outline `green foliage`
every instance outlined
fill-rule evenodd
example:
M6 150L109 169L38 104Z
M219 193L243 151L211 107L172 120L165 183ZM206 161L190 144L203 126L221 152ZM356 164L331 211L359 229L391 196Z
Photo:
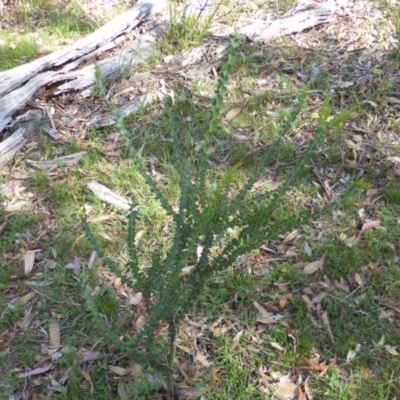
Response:
M6 44L0 46L0 71L11 69L19 65L24 62L31 61L38 52L38 45L34 42L26 38L21 38L15 43L12 36L6 37L9 35L3 35L6 40Z
M36 170L38 171L34 171L31 177L33 184L39 188L46 188L50 183L50 179L47 173L47 172L42 171L40 170Z
M103 295L96 297L96 302L98 307L103 314L107 316L111 316L116 314L118 310L119 306L119 301L113 296L109 294L105 293Z
M154 394L159 392L163 385L158 381L151 382L145 377L141 377L134 381L130 381L125 385L125 389L126 393L129 397L129 398L133 398L139 400L146 400L152 398L157 398L158 396ZM153 392L153 397L152 395Z
M181 15L171 4L170 11L171 20L160 44L160 49L167 52L169 54L179 54L183 51L187 50L193 43L200 43L209 35L208 30L219 7L219 5L214 8L214 11L203 17L201 9L197 15L196 15L186 7Z
M382 192L385 199L388 203L397 204L395 205L400 205L400 190L396 184L391 184L384 188Z
M297 105L287 120L274 144L259 158L246 183L239 187L234 184L239 165L234 165L227 169L217 184L209 188L207 177L207 169L210 162L209 149L216 133L220 128L221 110L238 41L233 39L222 67L207 123L203 131L203 142L196 156L185 158L185 145L172 115L169 132L172 140L172 156L179 174L180 188L178 209L174 208L148 174L140 156L129 143L129 136L121 116L106 98L106 93L98 67L96 73L100 95L111 111L119 129L123 135L135 169L141 174L153 195L173 222L173 228L170 232L170 246L166 254L162 250L154 249L151 264L145 267L138 263L138 250L135 244L137 218L142 210L133 206L128 216L128 262L125 270L121 271L98 244L87 223L83 225L87 236L104 263L132 289L143 294L145 309L145 327L133 337L104 328L106 337L130 353L138 363L154 363L165 358L165 345L170 349L167 364L167 372L171 369L173 357L173 346L177 322L192 308L206 281L218 271L226 269L241 255L249 252L262 244L319 216L326 208L312 214L304 210L292 210L284 207L290 191L299 184L306 164L323 139L325 131L333 126L327 121L328 113L324 112L315 136L280 186L253 194L251 190L260 179L265 167L278 154L286 134L291 131L304 105L306 98L304 94L297 99ZM96 313L96 306L90 295L92 291L89 279L85 279L85 289L90 308ZM164 322L169 326L169 343L165 342L156 332L160 332ZM105 328L104 318L99 316L99 326ZM188 267L192 270L182 278L183 269ZM335 127L343 116L338 116L333 121ZM329 105L327 100L324 105L325 112Z

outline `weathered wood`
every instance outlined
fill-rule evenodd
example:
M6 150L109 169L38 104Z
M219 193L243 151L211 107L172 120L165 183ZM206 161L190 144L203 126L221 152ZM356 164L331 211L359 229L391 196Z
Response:
M126 39L135 27L156 13L162 10L167 4L167 0L140 0L137 4L96 31L68 47L8 71L0 73L0 132L5 128L14 112L24 107L35 95L40 89L52 84L62 81L76 80L79 73L74 72L81 63L96 56L100 48L109 50L117 46L121 41ZM81 76L79 82L76 87L80 90L88 79ZM104 69L109 70L111 64L105 62L101 64ZM74 84L66 85L63 90L74 89ZM93 71L89 68L85 72L89 74ZM114 58L114 66L119 67Z
M0 162L4 162L13 156L24 144L29 136L43 130L57 139L57 132L50 126L46 113L39 110L29 111L10 124L12 115L31 101L40 90L51 85L60 84L54 94L58 94L68 91L79 91L82 96L88 95L95 81L93 62L80 69L80 65L88 63L101 53L114 48L129 37L133 29L152 15L165 7L167 0L141 0L135 6L87 37L64 49L9 71L0 73L0 133L5 127L19 131L0 144ZM166 65L168 71L190 79L200 78L208 73L220 63L229 46L228 34L236 32L254 42L268 42L280 36L296 33L330 21L337 7L333 1L322 3L312 3L305 6L294 8L292 12L276 21L252 20L250 23L234 27L223 27L222 32L213 32L226 37L216 42L212 40L173 59ZM166 18L149 23L151 33L140 36L117 54L97 62L104 80L114 79L132 64L138 63L151 56L156 38L165 27ZM157 98L157 92L138 96L118 109L124 117L135 111L139 110L142 105ZM114 121L110 113L106 112L89 120L86 125L92 127L100 127L112 125ZM28 121L35 120L33 124Z
M283 35L287 35L296 33L330 21L337 7L333 2L326 2L324 3L311 3L301 7L295 7L292 12L280 19L275 21L255 20L253 19L251 23L240 26L225 26L219 25L216 29L212 29L212 33L219 35L219 40L211 39L207 41L202 45L189 50L178 56L169 58L166 62L166 72L176 74L188 79L200 79L209 73L212 69L220 64L228 49L230 44L228 36L237 32L249 40L256 42L261 42L265 43ZM139 110L142 105L156 98L155 94L149 94L145 96L140 96L121 107L119 111L124 118L131 113ZM94 117L85 125L95 128L109 126L115 123L111 113L107 111L104 115Z
M1 143L0 152L0 165L3 164L12 158L19 149L25 144L27 140L25 137L25 129L20 128L15 132L8 138Z
M34 110L30 110L24 114L17 117L13 123L8 126L8 128L11 132L15 132L17 129L21 128L25 131L24 135L27 139L37 134L44 132L48 134L55 140L60 140L60 137L56 131L52 127L47 114L41 110L38 109ZM0 147L1 149L1 142Z
M99 199L107 204L115 206L121 209L126 212L130 210L131 204L130 200L122 196L116 194L109 189L105 186L95 181L89 182L87 186L93 193Z
M240 25L230 26L220 24L212 27L209 32L219 37L219 42L212 38L202 45L192 49L178 56L169 59L167 65L169 73L173 72L181 75L186 78L192 79L201 77L210 72L213 67L220 63L230 45L229 40L229 35L237 33L244 40L249 40L258 43L267 43L279 37L296 33L331 21L334 13L337 8L336 4L333 1L321 3L310 3L302 7L293 8L293 12L280 19L271 21L255 19L251 19L251 22Z
M46 113L40 110L29 110L28 112L16 118L16 119L9 127L10 131L13 132L8 138L0 143L0 166L12 158L21 147L23 147L27 140L42 132L46 132L55 140L59 140L60 138L57 132L52 128Z
M119 114L123 117L126 117L133 113L137 111L143 106L150 103L156 99L156 96L151 93L149 94L143 95L136 98L132 101L126 104L118 109ZM86 127L96 128L100 128L110 126L115 124L115 121L110 111L109 111L103 115L96 116L86 123Z
M269 20L253 18L250 17L247 23L244 20L241 25L231 26L220 24L216 24L210 28L210 32L221 37L227 37L235 33L244 36L248 39L256 43L267 43L282 36L294 34L314 27L332 21L335 11L339 9L339 6L335 0L331 0L321 3L297 4L287 13L281 18L276 20Z
M300 32L330 21L331 21L334 12L337 8L337 5L332 1L321 3L310 3L301 8L295 8L293 11L294 15L289 15L278 20L271 21L259 20L254 21L243 27L238 29L239 33L246 36L251 40L257 43L265 43L281 36L288 35Z
M156 39L154 35L143 35L125 48L118 54L108 58L101 60L97 62L103 80L107 82L115 79L124 74L127 68L151 58L155 47L155 41ZM70 90L78 91L92 86L96 83L95 76L95 67L93 63L79 70L71 72L64 75L59 73L52 81L68 81L57 88L54 94L57 95Z
M47 161L43 161L27 160L28 163L38 169L43 170L47 170L58 167L68 167L77 164L80 160L87 152L79 152L59 157L52 160Z

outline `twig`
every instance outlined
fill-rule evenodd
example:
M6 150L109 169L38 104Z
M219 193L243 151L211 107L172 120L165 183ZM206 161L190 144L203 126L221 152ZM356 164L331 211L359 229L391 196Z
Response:
M172 367L174 359L175 349L174 344L176 336L175 316L173 317L169 324L169 351L167 363L167 371L166 375L167 381L167 397L166 395L167 400L172 400L174 397L174 393L173 374Z
M325 192L328 198L328 200L331 200L332 196L332 192L330 188L326 186L313 160L310 157L310 161L312 165L312 171L319 181Z

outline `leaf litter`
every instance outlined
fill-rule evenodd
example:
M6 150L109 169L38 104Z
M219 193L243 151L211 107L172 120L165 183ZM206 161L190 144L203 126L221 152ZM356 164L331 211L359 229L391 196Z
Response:
M258 257L248 259L245 264L251 274L257 279L263 278L271 273L274 265L291 259L290 264L293 269L299 268L310 280L310 287L301 294L310 314L325 331L333 344L335 339L332 332L328 312L323 310L322 304L327 295L351 295L357 287L366 287L369 274L380 275L382 266L372 264L365 267L365 271L354 272L351 276L345 276L331 280L326 276L320 279L321 273L329 274L323 258L318 259L318 247L313 244L323 242L323 237L329 235L329 227L312 225L315 235L309 236L301 230L290 232L273 242L268 243L260 248ZM327 61L327 70L331 69L333 78L332 93L341 93L350 87L358 91L358 81L362 84L374 68L378 66L377 60L369 60L370 65L366 64L359 52L361 36L372 45L382 33L378 30L374 33L357 23L357 28L347 24L343 30L338 30L336 38L338 45L329 52L329 58L337 60L335 66ZM187 333L180 338L184 341L194 337L199 340L208 336L203 331L210 332L215 336L230 336L233 343L241 342L245 332L260 340L258 330L267 330L279 323L290 324L290 313L288 305L294 296L294 302L299 298L298 294L282 290L277 297L273 305L267 304L262 300L253 304L260 315L254 319L254 326L237 326L235 321L221 325L220 319L214 322L194 318L192 324L187 321L183 324L185 328L193 328L190 337ZM352 135L344 141L341 149L344 159L343 168L351 166L361 176L363 175L362 160L370 157L374 144L372 136L375 126L381 126L388 139L396 139L389 131L382 117L375 115L373 109L380 107L375 101L365 102L367 119L365 131L360 132L358 121L362 114L355 113L350 123L346 123L346 128L357 131L358 136ZM311 399L311 390L308 383L313 377L292 374L292 368L287 368L288 373L279 375L269 367L260 371L260 385L270 386L268 390L276 390L283 395L307 399ZM17 293L13 293L19 307L27 307L23 319L18 321L17 326L23 331L31 328L36 317L35 310L37 298L48 283L31 278L26 287L35 287L39 292ZM317 165L319 179L314 183L328 195L334 197L348 177L341 170L333 171L323 165ZM187 345L181 345L181 351L195 358L197 371L212 368L212 359L201 346L197 346L196 352ZM12 193L15 198L6 201L6 212L19 211L30 205L22 186L16 185ZM315 29L310 33L302 33L292 38L303 49L305 53L321 40ZM25 275L41 269L35 262L35 247L26 246L28 255L24 265ZM379 219L365 220L358 237L349 235L346 239L347 244L357 245L352 238L361 239L361 233L375 229L381 224ZM335 362L311 361L311 354L306 366L311 370L322 372L326 371L329 365L335 366ZM54 348L60 347L61 338L54 321L49 327L49 340ZM54 365L35 368L19 375L23 378L45 374L55 367ZM350 78L345 68L349 54L357 54L358 58L355 63L355 79ZM379 206L380 185L377 193L367 193L364 201L367 208ZM233 124L242 111L242 107L230 108L224 119ZM293 79L309 80L313 73L305 67L301 67ZM101 357L100 352L85 351L86 356L82 356L83 362L90 362ZM69 266L77 277L80 275L82 266L79 260L75 259ZM382 343L387 353L395 357L399 355L397 346ZM395 319L397 314L394 310L382 310L381 315L384 320ZM140 294L128 293L132 307L140 306ZM347 5L344 9L351 20L360 10ZM270 346L280 352L285 351L285 346L276 341L270 341ZM308 243L312 244L314 249L314 261L310 262L299 261L303 253L313 260L313 254ZM396 97L386 95L386 101L396 107L400 104ZM135 323L139 329L144 326L145 316L139 316ZM83 370L82 374L93 390L93 383L89 374ZM262 83L264 89L274 89L267 84L274 84L269 78ZM394 154L384 160L395 163L399 162ZM124 382L121 380L118 386L118 393L123 393ZM124 289L121 284L116 284L113 289L120 292ZM327 34L332 34L337 26L333 23L334 28L328 27ZM369 13L376 15L368 7L364 10L367 19ZM314 205L306 200L303 205L312 209ZM365 29L366 35L359 35L356 29ZM306 56L302 55L297 63L301 66ZM308 242L301 247L301 241L307 237ZM88 263L93 268L94 256L92 261ZM380 168L379 160L375 167ZM111 146L106 150L115 150ZM314 277L322 281L315 282ZM284 63L292 64L290 60ZM348 301L353 301L351 296Z

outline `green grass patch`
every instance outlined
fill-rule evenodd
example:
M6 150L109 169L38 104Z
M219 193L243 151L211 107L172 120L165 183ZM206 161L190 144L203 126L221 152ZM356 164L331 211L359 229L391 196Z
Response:
M34 41L23 35L19 36L7 34L3 31L0 35L0 71L4 71L18 66L26 63L32 60L37 56L39 52L39 48L38 44Z

